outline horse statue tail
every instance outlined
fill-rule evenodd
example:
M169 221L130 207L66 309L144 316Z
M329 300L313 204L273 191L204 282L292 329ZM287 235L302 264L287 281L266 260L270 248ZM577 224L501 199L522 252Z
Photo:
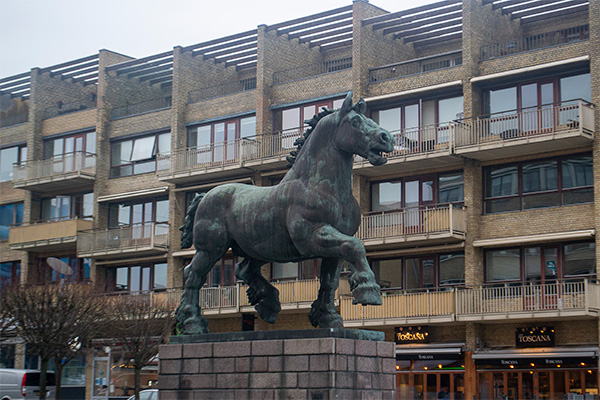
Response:
M178 229L182 232L181 237L181 248L190 248L193 244L193 229L195 214L197 208L199 204L206 194L206 193L195 194L195 196L188 209L186 215L184 219L184 224Z

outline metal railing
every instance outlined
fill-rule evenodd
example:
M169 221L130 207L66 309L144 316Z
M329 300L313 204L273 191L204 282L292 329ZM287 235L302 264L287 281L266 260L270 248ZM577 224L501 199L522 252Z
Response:
M406 237L412 235L424 235L445 232L451 234L464 234L466 230L466 214L464 209L449 205L439 205L441 206L421 209L407 209L396 211L391 211L372 213L361 216L361 224L357 233L357 237L361 239L374 239L392 237Z
M496 285L490 284L456 290L456 309L457 317L464 316L477 316L495 314L507 314L521 312L570 311L580 311L599 310L598 302L599 290L598 282L586 279L558 281L547 283L532 282L513 284Z
M95 176L96 170L96 154L80 151L72 152L53 157L49 159L34 161L28 161L14 164L13 171L13 182L15 185L26 184L27 181L53 177L54 178L62 176L70 175L74 173L84 174L90 176Z
M98 254L117 253L125 250L132 251L153 248L166 250L169 243L169 225L166 223L153 223L138 224L131 226L85 232L81 232L77 244L77 250L80 257L91 256Z
M256 76L251 78L244 79L214 86L191 91L188 94L188 103L190 104L213 98L224 96L237 93L256 89Z
M61 115L72 113L88 109L95 108L97 104L96 97L91 95L90 97L68 103L64 103L60 102L55 106L49 107L45 109L44 114L44 119L46 119Z
M419 74L453 67L462 65L462 51L458 51L448 53L400 62L370 69L369 72L369 78L371 83L379 82L411 75Z
M331 60L313 64L301 66L281 71L278 71L273 74L273 85L276 85L303 79L320 75L332 73L352 68L352 58L350 57L339 59Z
M24 113L21 113L15 114L0 118L0 128L16 125L28 122L28 118L29 114L28 112Z
M576 100L563 103L545 105L538 108L515 110L458 121L453 123L452 132L455 147L474 145L546 134L554 134L569 130L579 130L591 135L594 131L594 112L593 105L582 100Z
M172 104L172 96L166 96L151 100L138 103L134 104L129 104L113 108L111 114L111 118L113 120L152 111L160 110L170 108Z
M535 35L500 43L482 46L480 50L480 61L487 60L513 54L569 43L581 41L589 39L589 25L584 25Z

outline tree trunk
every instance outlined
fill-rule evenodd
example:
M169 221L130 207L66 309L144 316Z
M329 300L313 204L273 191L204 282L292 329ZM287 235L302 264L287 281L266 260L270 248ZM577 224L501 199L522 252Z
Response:
M138 368L136 365L134 372L134 378L135 396L135 400L139 400L140 396L139 395L140 389L141 367Z
M55 396L56 400L60 400L61 398L61 389L62 377L62 373L64 366L64 365L60 360L56 359L56 385Z
M49 360L46 358L42 358L41 360L41 364L39 384L39 397L41 400L45 400L46 398L46 393L47 389L46 388L47 372Z

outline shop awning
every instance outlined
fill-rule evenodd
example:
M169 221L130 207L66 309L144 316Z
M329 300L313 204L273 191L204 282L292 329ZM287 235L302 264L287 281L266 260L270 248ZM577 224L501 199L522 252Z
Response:
M529 350L525 351L519 350L497 350L475 353L473 359L477 365L498 365L502 366L519 365L528 365L532 364L551 366L586 363L595 363L598 357L598 347L576 347L572 348L542 348L538 350Z
M413 345L405 346L399 344L396 348L396 360L455 360L461 358L464 348L464 344L458 343L444 346L434 345L421 345L417 346Z

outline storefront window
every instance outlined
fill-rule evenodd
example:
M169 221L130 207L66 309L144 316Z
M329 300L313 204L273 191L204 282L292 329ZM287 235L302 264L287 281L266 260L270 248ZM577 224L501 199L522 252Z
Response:
M13 344L2 344L0 347L0 368L15 368L15 350L16 346Z

